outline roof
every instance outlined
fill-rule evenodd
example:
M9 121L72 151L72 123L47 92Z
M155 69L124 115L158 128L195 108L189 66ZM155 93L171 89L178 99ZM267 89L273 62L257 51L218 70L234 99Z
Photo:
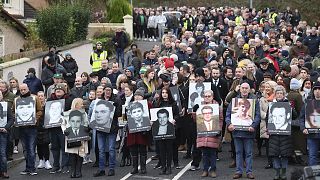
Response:
M25 37L27 34L27 27L23 24L17 19L11 15L5 10L2 8L0 8L0 18L1 16L4 20L9 21L15 24L13 27L15 28L23 34L24 34Z

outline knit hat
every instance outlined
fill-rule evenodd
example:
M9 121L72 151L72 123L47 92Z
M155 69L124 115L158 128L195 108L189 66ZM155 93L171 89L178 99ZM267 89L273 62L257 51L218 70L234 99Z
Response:
M300 38L297 38L296 42L299 41L299 42L303 42L303 38L302 37L298 37Z
M197 68L195 71L195 75L196 77L200 76L205 77L205 74L203 69L201 68Z
M146 70L147 71L146 67L141 67L140 72L139 70L139 74L145 74Z
M289 57L289 52L286 50L282 50L281 53L282 56L286 58Z
M55 90L61 89L59 90L63 90L66 94L67 90L67 86L66 83L58 83L57 85L56 83Z
M171 80L171 78L169 74L160 74L159 78L163 79L161 80L165 82L170 82Z
M126 69L130 71L133 76L134 73L134 66L128 66Z
M144 89L142 88L140 88L135 91L134 96L140 96L144 97Z
M296 90L300 89L301 85L301 84L298 79L294 78L292 80L291 78L290 85L290 89L292 90Z
M249 44L244 44L243 47L244 50L249 50Z
M318 81L314 83L312 90L319 89L320 89L320 82Z
M68 56L72 56L70 52L68 51L66 52L65 53L65 57Z
M176 62L178 61L178 56L175 54L171 54L170 57L170 59L173 59L175 63Z
M172 58L165 58L164 60L164 64L166 69L170 68L174 68L174 59Z
M55 74L54 73L53 78L59 79L63 79L63 78L62 74L56 73L58 74Z

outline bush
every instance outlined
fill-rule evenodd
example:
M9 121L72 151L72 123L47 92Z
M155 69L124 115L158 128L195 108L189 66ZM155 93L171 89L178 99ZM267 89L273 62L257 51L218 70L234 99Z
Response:
M80 40L85 40L87 35L88 30L88 26L90 19L90 10L84 6L76 5L63 6L58 4L41 11L37 15L37 21L39 36L48 46L61 46L73 43Z
M108 22L113 23L123 23L123 16L127 15L127 14L131 15L132 13L132 8L130 4L129 4L127 0L109 0L107 4L107 18Z
M115 33L115 31L111 30L109 31L104 31L98 32L95 34L94 34L92 42L95 45L98 41L102 42L103 48L108 52L108 56L110 57L114 55L115 55L115 47L112 42L112 38L114 37ZM130 36L127 32L126 34L128 39L128 46L131 45L132 41L130 40Z

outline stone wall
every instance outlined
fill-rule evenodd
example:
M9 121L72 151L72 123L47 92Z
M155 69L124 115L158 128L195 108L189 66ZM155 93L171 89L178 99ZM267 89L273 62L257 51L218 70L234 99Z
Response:
M40 78L41 80L41 67L42 59L45 54L47 54L47 52L42 52L32 57L27 57L0 64L0 77L6 81L10 79L12 77L16 77L21 83L25 78L25 76L27 73L28 68L32 67L36 69L36 76ZM92 45L90 41L81 41L83 42L78 42L73 44L62 47L57 48L58 50L62 50L62 55L64 55L68 50L72 55L73 57L77 62L79 69L77 75L80 75L80 73L85 72L91 72L91 67L89 62L90 56L91 51L92 53ZM60 58L61 62L64 59Z

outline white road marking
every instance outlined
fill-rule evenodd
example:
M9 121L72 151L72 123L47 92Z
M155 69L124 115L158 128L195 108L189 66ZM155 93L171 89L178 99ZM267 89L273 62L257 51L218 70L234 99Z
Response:
M175 176L174 177L172 180L178 180L184 173L190 169L191 165L191 161L192 162L191 160L179 173Z
M119 180L125 180L132 176L132 175L133 174L129 173L122 178ZM147 165L150 161L151 163L151 158L149 158L146 162ZM140 171L140 164L138 168Z

